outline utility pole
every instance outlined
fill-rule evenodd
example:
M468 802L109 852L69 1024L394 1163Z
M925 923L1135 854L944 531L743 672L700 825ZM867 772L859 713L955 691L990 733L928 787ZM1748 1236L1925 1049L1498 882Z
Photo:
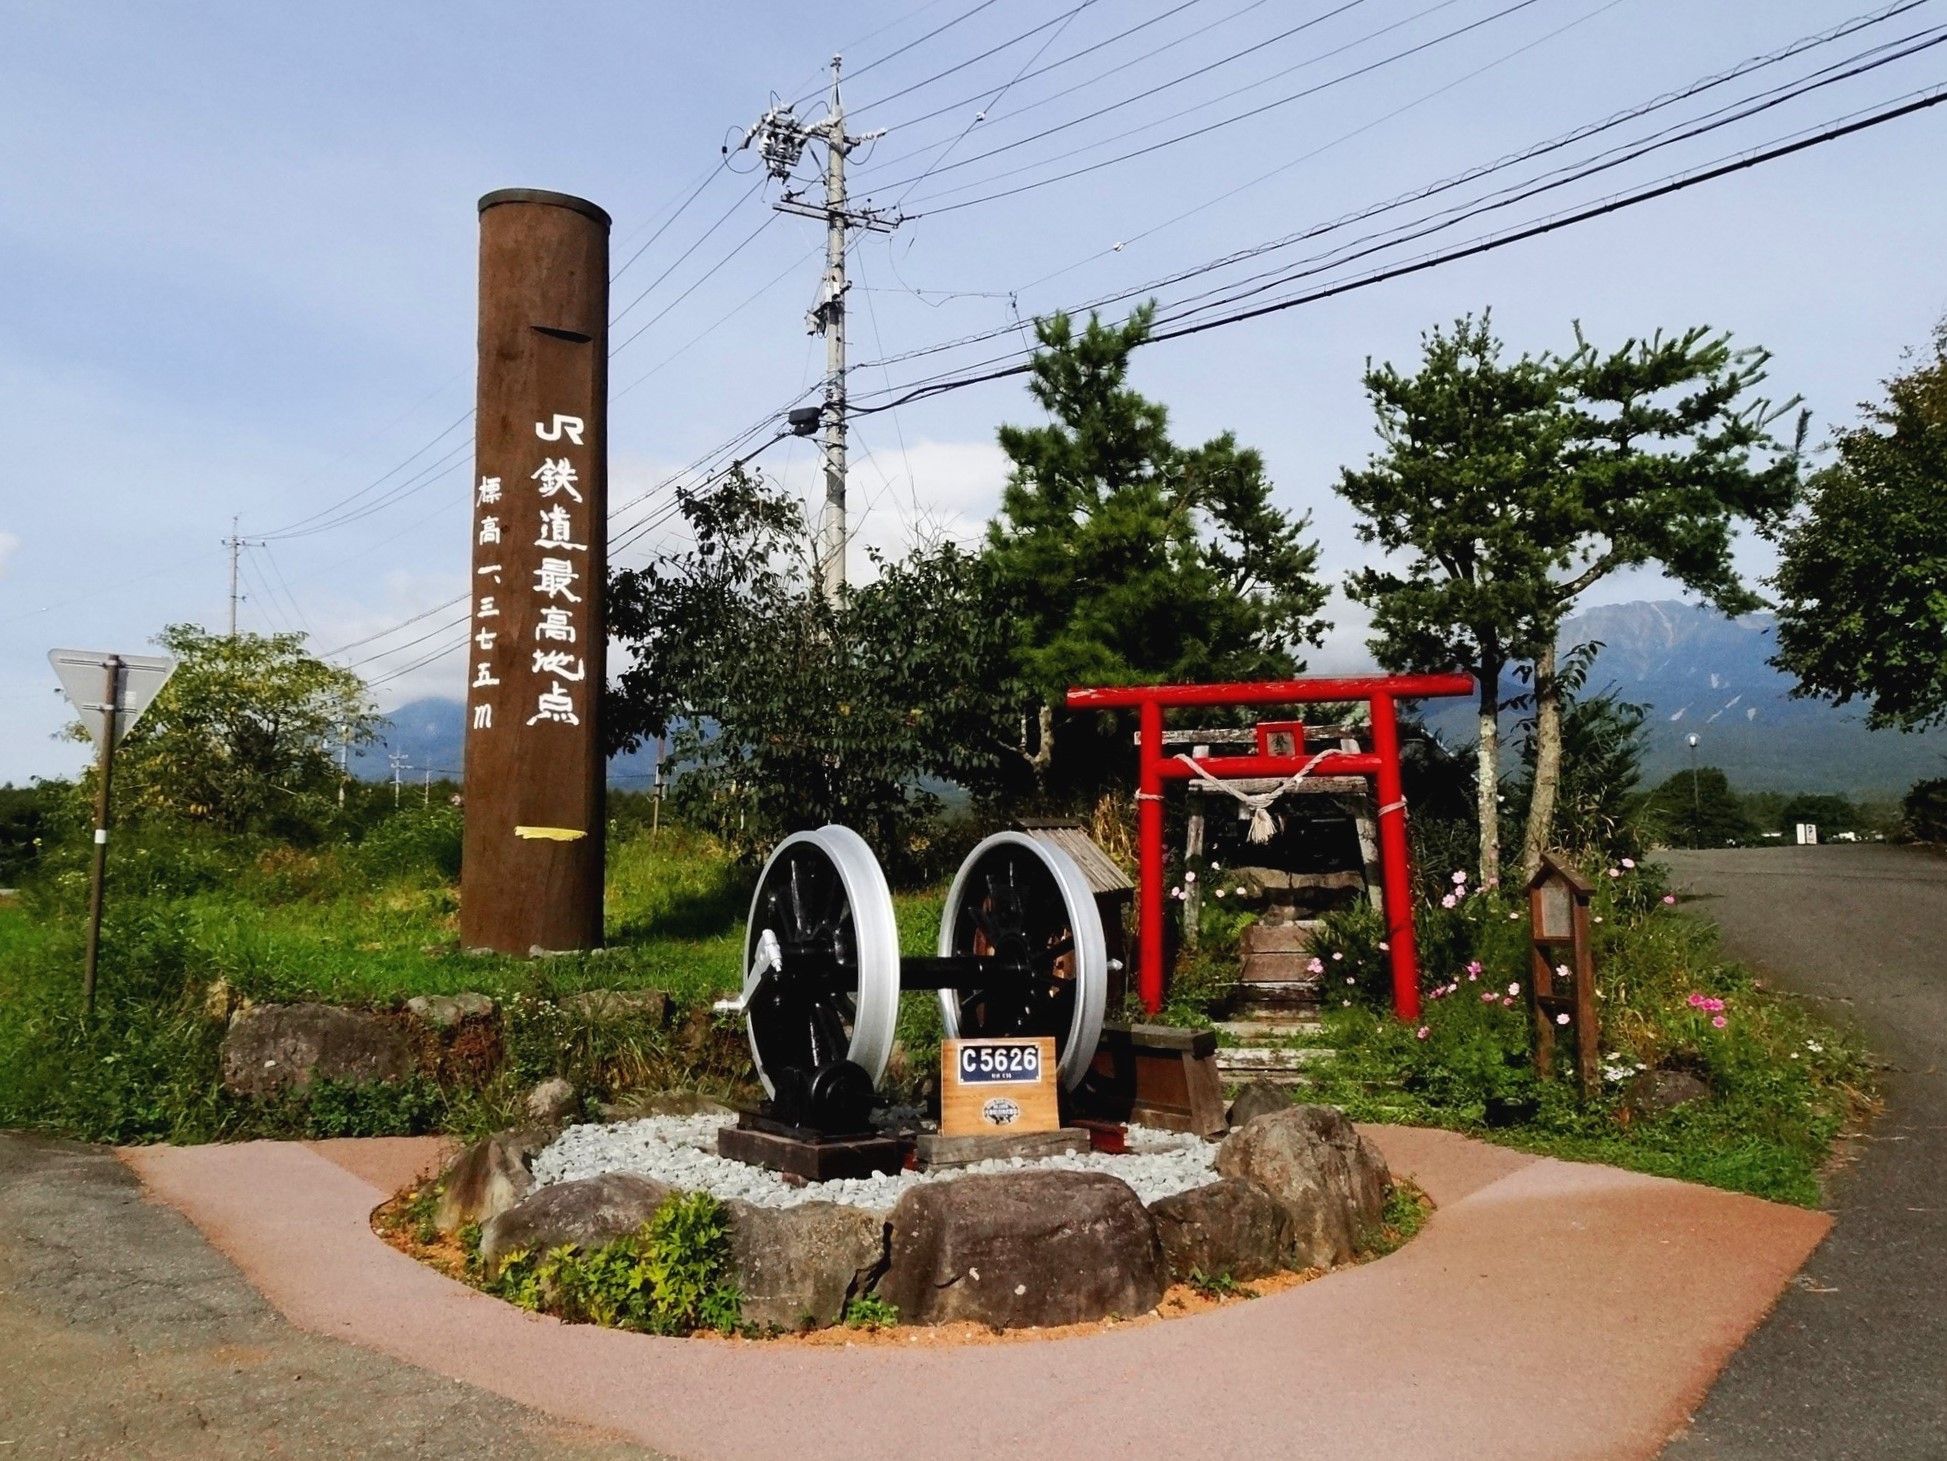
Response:
M239 579L241 550L246 547L262 546L261 542L242 540L239 531L239 516L233 514L231 534L223 540L229 551L229 593L228 638L234 641L238 632L238 609L241 598Z
M1687 742L1690 753L1690 776L1693 798L1692 847L1701 846L1701 808L1698 775L1697 755L1700 737L1695 733L1687 735Z
M847 515L846 510L847 440L845 305L848 231L861 229L890 233L901 220L870 209L852 210L847 208L845 160L854 149L884 134L882 130L855 136L846 134L840 87L842 57L833 56L828 115L814 124L804 124L793 115L793 104L773 105L746 134L741 148L756 143L767 172L787 186L774 206L779 211L823 220L826 225L826 267L817 303L807 317L808 331L826 336L826 376L822 414L822 453L825 497L818 535L818 577L822 593L834 598L846 582ZM822 201L814 203L803 198L792 174L807 144L815 140L825 146Z
M340 809L344 808L347 797L349 744L349 726L341 724L340 731L340 779L337 791L337 804Z
M409 758L404 752L390 752L387 757L391 767L395 796L395 810L400 804L402 772L409 767Z
M430 808L430 785L432 777L432 769L429 764L424 770L424 779L422 805L426 808Z

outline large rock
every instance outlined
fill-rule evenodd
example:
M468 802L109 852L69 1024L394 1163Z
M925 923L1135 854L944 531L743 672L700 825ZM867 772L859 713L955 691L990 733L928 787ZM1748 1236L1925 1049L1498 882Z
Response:
M841 1321L847 1301L863 1292L885 1265L886 1221L884 1214L832 1203L814 1202L786 1208L767 1208L732 1199L724 1204L729 1224L731 1278L740 1291L742 1320L757 1326L787 1329L830 1326Z
M735 1115L732 1107L712 1097L690 1090L667 1090L651 1092L632 1092L621 1095L611 1102L597 1102L594 1109L603 1122L618 1122L660 1116Z
M537 1190L483 1226L480 1253L490 1268L497 1266L508 1253L517 1250L537 1252L564 1245L592 1249L633 1233L651 1218L664 1201L678 1192L674 1187L634 1174L612 1172L591 1178L553 1184Z
M1184 1281L1194 1273L1211 1278L1223 1276L1241 1280L1266 1276L1291 1267L1296 1248L1296 1231L1290 1214L1272 1195L1252 1182L1228 1178L1153 1201L1148 1210L1157 1227L1171 1281Z
M543 1080L530 1089L524 1100L524 1108L528 1119L544 1126L558 1126L570 1120L580 1108L580 1099L572 1083L562 1077L557 1076Z
M463 992L458 994L416 996L406 1001L405 1009L421 1022L440 1030L452 1029L471 1017L477 1019L492 1017L496 1009L495 1002L488 996L475 992Z
M314 1003L263 1005L242 1009L232 1018L220 1049L223 1086L234 1093L267 1098L321 1079L359 1083L402 1080L416 1070L411 1041L399 1020L385 1015Z
M1258 1116L1289 1109L1293 1103L1292 1094L1288 1089L1264 1080L1255 1080L1242 1087L1226 1114L1232 1128L1241 1127Z
M1632 1114L1639 1118L1656 1116L1711 1095L1711 1087L1694 1074L1682 1070L1658 1068L1642 1072L1630 1084L1626 1091L1625 1102Z
M896 1306L903 1323L929 1324L964 1319L999 1327L1048 1326L1143 1314L1156 1306L1165 1288L1166 1269L1154 1222L1128 1185L1107 1174L1058 1171L1026 1171L964 1177L912 1188L899 1199L890 1217L889 1267L875 1292Z
M593 1022L605 1022L628 1019L640 1019L659 1024L665 1021L669 1008L669 996L664 992L652 990L619 990L593 989L562 996L558 1002L563 1010Z
M525 1200L533 1186L531 1166L534 1157L548 1144L547 1133L509 1129L484 1138L470 1145L443 1174L441 1198L435 1213L435 1225L442 1233L453 1234L471 1222L483 1225Z
M1258 1117L1227 1137L1219 1148L1216 1165L1220 1175L1251 1181L1266 1191L1288 1212L1295 1229L1295 1262L1302 1267L1325 1267L1354 1258L1365 1236L1379 1229L1391 1178L1383 1158L1336 1108L1302 1105Z

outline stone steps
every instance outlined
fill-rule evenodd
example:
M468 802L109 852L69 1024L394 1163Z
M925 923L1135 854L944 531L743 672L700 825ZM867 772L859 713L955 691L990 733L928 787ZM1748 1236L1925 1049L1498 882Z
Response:
M1217 1048L1216 1059L1220 1077L1227 1082L1263 1081L1293 1085L1305 1083L1305 1067L1335 1053L1323 1047L1295 1047L1272 1045L1230 1045Z

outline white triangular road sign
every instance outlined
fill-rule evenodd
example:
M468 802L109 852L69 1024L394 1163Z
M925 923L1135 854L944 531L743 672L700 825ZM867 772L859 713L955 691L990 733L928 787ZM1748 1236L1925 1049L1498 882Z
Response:
M108 708L108 671L111 660L120 660L113 703L116 714L116 741L121 742L175 670L178 661L170 657L55 648L48 658L88 732L99 746L104 723L103 711Z

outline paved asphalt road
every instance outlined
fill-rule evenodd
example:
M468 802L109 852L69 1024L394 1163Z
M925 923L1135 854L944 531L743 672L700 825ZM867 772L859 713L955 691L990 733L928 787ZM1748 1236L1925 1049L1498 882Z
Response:
M1692 910L1715 919L1732 954L1760 969L1771 984L1825 1002L1835 1020L1852 1023L1885 1061L1886 1110L1858 1145L1857 1161L1838 1176L1831 1195L1837 1225L1765 1324L1725 1370L1688 1434L1669 1450L1670 1461L1844 1461L1947 1457L1947 1089L1947 858L1885 845L1833 845L1663 854Z
M0 1134L0 1459L92 1457L208 1458L398 1456L404 1457L579 1458L642 1457L649 1453L549 1419L500 1398L353 1346L300 1332L279 1317L178 1213L144 1200L131 1173L105 1149Z

